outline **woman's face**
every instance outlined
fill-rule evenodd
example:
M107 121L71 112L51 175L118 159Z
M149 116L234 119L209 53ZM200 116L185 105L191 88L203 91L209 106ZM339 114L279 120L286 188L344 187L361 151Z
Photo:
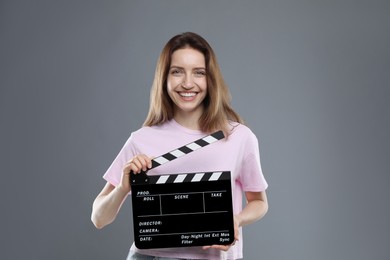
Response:
M207 80L205 58L203 54L197 50L190 48L186 48L182 49L179 49L172 53L171 64L167 80L167 87L168 93L175 106L175 113L181 113L187 116L196 114L200 116L203 111L203 101L207 94Z

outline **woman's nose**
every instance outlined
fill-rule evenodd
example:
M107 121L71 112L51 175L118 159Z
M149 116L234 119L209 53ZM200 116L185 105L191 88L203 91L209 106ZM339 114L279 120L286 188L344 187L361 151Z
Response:
M185 75L184 81L182 83L182 87L186 89L190 89L194 87L194 83L192 78L191 75L187 75L186 77Z

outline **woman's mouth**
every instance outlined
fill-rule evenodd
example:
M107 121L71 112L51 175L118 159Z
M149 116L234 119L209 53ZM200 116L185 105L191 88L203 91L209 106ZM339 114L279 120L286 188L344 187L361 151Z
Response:
M182 99L186 101L190 101L194 100L197 94L197 92L178 92L179 96L180 95Z
M196 95L198 93L192 92L179 92L179 95L183 97L192 97Z

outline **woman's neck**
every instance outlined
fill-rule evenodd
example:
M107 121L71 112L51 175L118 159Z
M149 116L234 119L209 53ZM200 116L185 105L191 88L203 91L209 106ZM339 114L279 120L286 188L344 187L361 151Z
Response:
M187 113L183 112L176 112L174 116L174 120L179 124L182 125L182 126L192 130L201 130L201 128L199 124L199 119L203 111Z

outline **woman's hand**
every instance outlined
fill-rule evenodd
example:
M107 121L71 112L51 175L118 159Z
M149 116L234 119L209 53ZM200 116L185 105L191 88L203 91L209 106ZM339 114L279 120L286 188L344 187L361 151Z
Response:
M265 191L260 192L245 192L246 200L247 200L247 204L243 210L238 215L234 216L235 240L231 245L220 245L204 246L203 249L213 248L222 250L227 251L230 247L234 245L235 241L239 239L239 227L244 226L250 224L263 217L266 213L268 209L268 205L267 198Z
M234 240L232 244L228 245L219 245L203 246L203 249L208 249L212 248L217 249L224 251L227 251L234 245L237 240L239 240L239 221L237 216L234 216Z
M132 173L137 174L142 171L146 171L152 167L152 165L151 158L143 154L139 154L131 159L124 167L122 172L121 181L118 187L122 190L127 193L131 191L130 182L130 172L134 172Z

